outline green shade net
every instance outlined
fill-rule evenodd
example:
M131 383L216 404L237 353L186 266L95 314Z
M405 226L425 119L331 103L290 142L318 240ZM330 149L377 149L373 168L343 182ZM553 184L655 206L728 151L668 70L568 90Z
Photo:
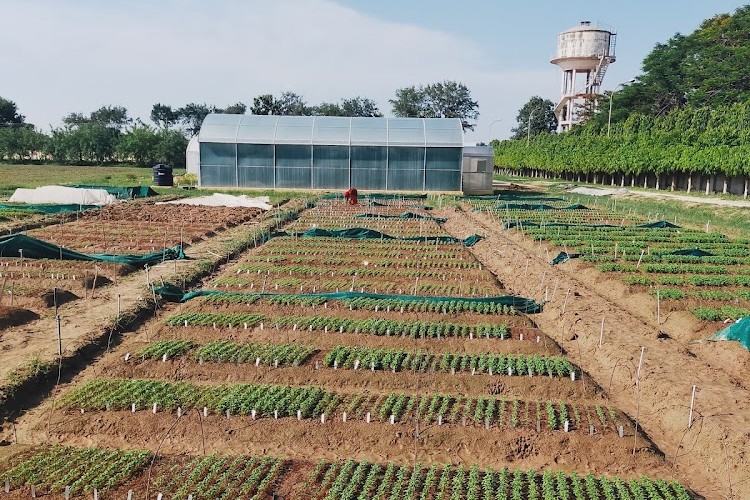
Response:
M366 193L358 192L358 198L363 199L427 199L427 194L409 194L387 193ZM343 195L338 193L328 193L321 198L326 199L339 199L343 198Z
M496 207L497 209L520 210L545 211L552 210L589 210L589 208L583 205L577 204L564 207L555 207L550 205L544 204L511 203L504 203L506 204L501 204Z
M563 263L573 258L577 258L581 257L581 254L575 253L569 253L562 251L552 260L552 264L555 265Z
M529 221L510 221L503 224L504 229L509 229L517 227L574 227L597 228L602 228L606 227L611 228L619 228L625 230L635 228L643 229L662 228L679 228L681 227L665 221L660 221L647 224L632 226L618 226L607 224L601 224L597 225L591 224L585 224L563 223L558 222L542 223L542 224Z
M91 185L75 184L68 187L71 187L85 189L99 189L104 190L120 199L126 200L127 199L143 198L157 195L158 193L148 186L131 186L127 187L117 186L109 186Z
M473 246L483 238L479 235L475 234L463 239L446 236L401 237L396 237L368 228L351 228L336 230L328 230L317 228L313 228L303 232L292 233L282 232L274 232L271 237L287 236L296 237L321 237L355 239L373 239L407 241L420 241L442 243L460 243L467 247Z
M369 213L364 213L356 215L354 218L365 218L388 219L422 219L431 220L439 224L445 223L448 219L435 217L419 214L412 212L406 212L399 215L385 215Z
M65 204L0 204L0 211L3 210L38 212L46 214L51 214L67 212L73 212L100 208L99 206L93 205Z
M714 254L697 248L691 249L685 249L677 250L670 252L662 254L660 255L673 255L688 256L701 257L714 256Z
M399 295L345 292L331 293L294 294L294 296L302 298L319 298L325 300L337 300L342 301L363 298L409 302L430 302L435 303L457 301L506 306L512 306L521 313L538 313L542 311L543 305L531 299L513 296L501 296L481 298L447 297L432 297L409 295ZM252 293L230 292L215 290L199 290L185 293L180 287L170 284L166 284L163 286L154 288L155 293L161 296L164 300L172 302L184 302L196 297L215 295L229 295L237 297L245 297L249 300L260 297L269 297L279 295L268 293Z
M658 221L645 224L634 226L640 228L681 228L677 225L666 221Z
M463 196L462 199L469 200L477 200L518 201L565 201L563 198L547 196L541 193L535 192L513 191L507 191L509 192L504 192L494 195L479 195Z
M714 335L713 340L732 340L737 341L746 348L750 350L750 318L741 318L728 327L721 330Z
M51 259L105 262L130 265L136 267L155 264L165 260L184 259L185 255L181 246L167 248L162 251L139 255L135 254L85 254L68 249L22 234L16 234L0 237L0 257L21 257L21 249L23 257L33 259Z

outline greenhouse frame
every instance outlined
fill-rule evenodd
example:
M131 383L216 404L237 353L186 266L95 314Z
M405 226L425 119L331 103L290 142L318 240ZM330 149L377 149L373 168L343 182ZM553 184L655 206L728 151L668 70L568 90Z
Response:
M199 153L199 182L202 187L229 187L315 189L346 189L350 187L365 190L394 191L462 191L463 128L460 119L388 118L351 117L209 114L204 120L198 137Z

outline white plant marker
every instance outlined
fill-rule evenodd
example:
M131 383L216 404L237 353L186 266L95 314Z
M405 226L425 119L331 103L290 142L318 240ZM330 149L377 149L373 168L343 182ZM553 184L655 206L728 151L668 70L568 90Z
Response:
M152 413L155 414L157 413L157 403L155 403L153 404Z
M366 423L368 423L368 425L371 421L371 414L372 413L368 412L366 414Z
M693 415L695 399L696 391L696 385L692 385L692 392L690 405L689 416L688 429L691 428L693 420Z
M131 412L134 413L136 412L136 405L137 404L133 403L131 405Z
M347 414L348 413L344 412L342 414L342 421L345 422L347 421Z

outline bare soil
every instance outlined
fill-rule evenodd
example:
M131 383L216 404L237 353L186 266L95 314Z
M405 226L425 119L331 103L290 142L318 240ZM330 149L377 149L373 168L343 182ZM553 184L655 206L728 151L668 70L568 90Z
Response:
M504 281L509 291L522 296L543 297L545 287L556 287L557 291L542 313L534 317L540 327L551 334L559 332L559 341L574 362L583 368L607 393L611 402L634 418L665 454L674 475L685 484L708 498L745 498L750 484L749 448L750 434L750 393L736 376L740 371L736 366L746 366L748 353L737 353L717 364L717 353L706 352L716 349L725 353L728 348L707 344L696 346L680 340L680 329L693 323L680 316L670 317L665 324L657 325L651 302L641 295L624 298L623 291L594 270L582 272L573 265L552 266L545 258L544 251L518 234L500 231L497 221L479 213L450 212L446 229L455 236L461 237L474 232L486 234L487 238L472 248L472 252ZM693 423L688 430L688 416L691 391L694 384L698 386ZM603 316L605 323L602 346L598 347ZM639 379L637 373L642 347L644 356ZM669 337L659 336L659 331L665 331Z

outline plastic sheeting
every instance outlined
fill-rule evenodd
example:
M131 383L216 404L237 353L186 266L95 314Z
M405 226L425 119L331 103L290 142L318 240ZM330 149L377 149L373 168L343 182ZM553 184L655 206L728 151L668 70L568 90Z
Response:
M165 202L158 202L155 204L168 204L185 205L202 206L225 207L237 207L258 208L262 210L270 210L274 207L269 204L270 198L266 196L251 198L246 195L237 196L218 193L209 196L186 198Z
M577 187L572 189L568 190L569 193L581 194L591 196L602 196L623 195L628 193L628 189L605 189L586 187Z
M22 234L15 234L7 236L0 236L0 257L21 257L35 259L49 259L95 261L124 264L139 267L156 264L165 260L184 259L185 255L181 246L167 248L162 251L139 255L135 254L85 254L68 249Z
M747 349L750 350L750 318L740 318L733 324L728 327L721 330L714 335L713 340L732 340L737 341Z
M112 204L118 201L116 197L103 189L89 189L60 186L43 186L34 189L18 188L14 193L9 200L10 202L34 204L64 204L95 205L99 206Z
M419 241L443 243L460 243L468 247L472 246L483 238L479 235L475 234L463 239L446 236L401 237L396 237L368 228L350 228L338 230L327 230L318 228L314 228L303 232L292 233L280 232L273 233L272 236L313 237L348 238L349 239L381 239L405 241Z
M123 200L149 197L157 195L158 193L148 186L126 186L128 187L116 186L88 185L69 185L72 187L86 189L101 189L106 191L110 194L114 195L119 199Z
M328 300L349 300L364 298L410 302L416 301L423 302L449 302L454 301L471 302L481 304L492 304L512 306L521 313L538 313L542 311L543 304L538 303L532 299L514 296L500 296L480 298L474 298L439 296L435 297L431 296L400 295L378 294L350 292L337 292L335 293L300 294L293 294L298 297L317 298ZM279 294L263 293L228 292L216 290L199 290L187 293L177 286L170 284L154 288L155 293L161 296L164 300L174 302L185 302L196 297L214 295L227 295L251 298L277 296Z

